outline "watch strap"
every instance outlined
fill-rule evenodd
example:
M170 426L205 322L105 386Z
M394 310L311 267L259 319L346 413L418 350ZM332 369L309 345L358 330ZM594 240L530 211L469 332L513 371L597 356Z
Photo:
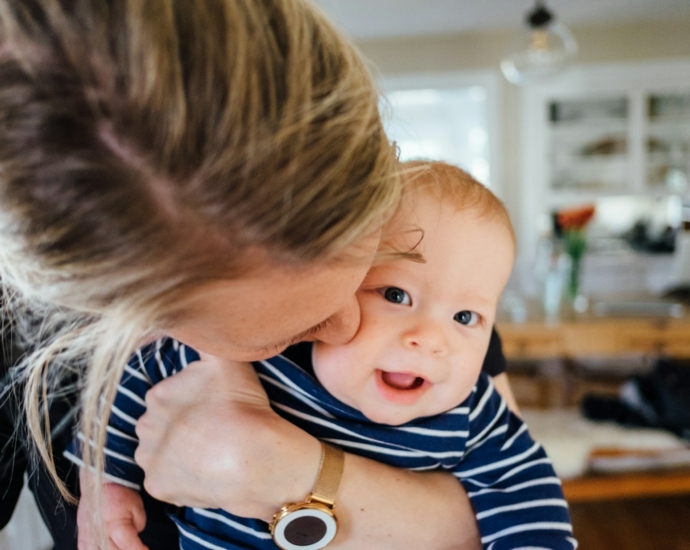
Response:
M333 508L342 476L344 465L344 452L339 448L332 446L321 441L322 449L321 461L318 476L309 500L314 500Z

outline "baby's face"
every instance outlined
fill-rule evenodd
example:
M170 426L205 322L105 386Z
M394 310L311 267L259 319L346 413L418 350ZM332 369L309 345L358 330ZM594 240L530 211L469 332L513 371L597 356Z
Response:
M317 343L314 349L314 368L318 379L333 396L359 410L373 422L398 425L419 417L439 414L456 406L468 397L478 378L488 346L499 298L510 274L514 255L514 245L508 229L498 221L481 217L473 210L458 211L435 198L420 194L405 217L407 228L417 227L423 230L423 240L416 250L422 253L426 263L417 263L408 259L399 259L372 268L357 293L363 319L358 332L349 344L335 346ZM420 232L408 232L402 236L413 245L419 238Z

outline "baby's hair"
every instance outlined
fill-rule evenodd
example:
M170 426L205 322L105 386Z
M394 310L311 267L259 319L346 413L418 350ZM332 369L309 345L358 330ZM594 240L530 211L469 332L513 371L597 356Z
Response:
M514 244L515 240L514 230L509 214L502 201L488 188L462 169L454 165L439 161L425 161L419 160L402 163L406 194L418 192L429 193L446 203L454 204L458 210L474 210L481 218L494 219L503 224L509 231Z

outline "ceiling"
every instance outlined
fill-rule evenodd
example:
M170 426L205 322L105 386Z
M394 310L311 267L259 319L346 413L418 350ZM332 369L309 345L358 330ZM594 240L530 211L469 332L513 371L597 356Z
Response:
M512 28L520 24L534 3L532 0L315 0L350 35L361 40L407 36L442 34L491 29ZM658 19L690 18L690 0L551 0L546 3L558 18L567 25L622 22L627 21Z

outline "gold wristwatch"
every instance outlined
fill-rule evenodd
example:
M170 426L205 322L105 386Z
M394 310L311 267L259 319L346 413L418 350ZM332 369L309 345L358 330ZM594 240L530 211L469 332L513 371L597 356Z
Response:
M286 504L274 516L269 526L274 541L278 547L284 550L318 550L324 548L335 538L337 531L337 521L334 513L335 499L342 475L344 463L344 455L341 449L321 442L322 448L321 462L317 479L312 491L303 502Z

